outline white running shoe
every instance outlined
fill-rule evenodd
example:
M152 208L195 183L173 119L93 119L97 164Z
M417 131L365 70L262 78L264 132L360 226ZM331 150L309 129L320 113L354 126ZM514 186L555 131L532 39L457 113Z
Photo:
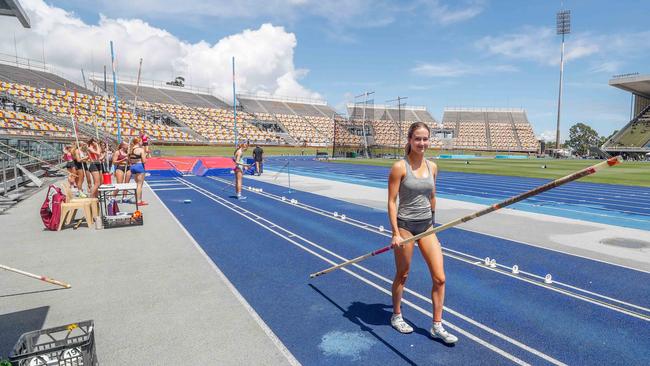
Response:
M442 325L432 325L430 332L431 336L435 339L441 339L444 343L449 344L453 344L457 342L458 338L445 330Z
M412 333L413 329L409 324L405 322L401 314L393 314L391 317L391 326L399 332L405 334Z

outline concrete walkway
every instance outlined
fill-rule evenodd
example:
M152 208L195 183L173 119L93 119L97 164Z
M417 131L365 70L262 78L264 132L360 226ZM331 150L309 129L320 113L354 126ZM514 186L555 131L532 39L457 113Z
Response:
M647 231L527 212L506 208L458 226L459 228L517 241L523 243L645 271L650 273L650 232ZM298 175L292 170L291 179L291 188L325 196L381 210L387 210L387 189L376 188ZM445 223L479 210L486 207L481 205L467 202L437 198L436 223ZM285 173L279 174L275 180L276 172L267 169L263 176L246 176L245 179L257 179L272 184L287 185L288 181Z
M150 205L143 208L144 226L99 230L89 229L84 225L77 230L67 229L57 232L45 231L38 212L45 195L42 191L0 216L0 263L23 270L72 283L72 289L59 289L55 286L6 271L0 271L0 360L6 357L21 333L91 319L95 321L96 349L100 363L106 365L273 365L297 363L186 232L150 190L146 189L144 195Z

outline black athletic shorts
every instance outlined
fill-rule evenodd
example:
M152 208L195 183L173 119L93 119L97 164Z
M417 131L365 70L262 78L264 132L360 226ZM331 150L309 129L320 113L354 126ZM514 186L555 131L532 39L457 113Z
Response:
M101 172L102 170L101 163L97 162L89 162L88 165L88 171L93 172L98 171L96 172Z
M75 166L77 170L87 170L87 167L85 163L81 162L75 161Z
M126 165L115 165L115 170L120 170L124 172L130 171L130 166Z
M68 161L65 166L67 169L76 168L76 165L74 161Z
M405 230L409 232L413 235L418 235L424 232L429 229L432 225L434 221L433 216L432 218L420 220L403 220L399 218L397 219L398 227Z

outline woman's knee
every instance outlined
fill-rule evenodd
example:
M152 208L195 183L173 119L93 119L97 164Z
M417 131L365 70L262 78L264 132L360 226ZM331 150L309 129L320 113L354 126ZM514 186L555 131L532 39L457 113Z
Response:
M445 285L446 277L444 273L443 274L435 275L433 277L433 282L436 287L440 287Z
M406 281L408 277L409 273L409 268L404 269L406 270L398 270L396 274L396 281L401 284L404 284Z

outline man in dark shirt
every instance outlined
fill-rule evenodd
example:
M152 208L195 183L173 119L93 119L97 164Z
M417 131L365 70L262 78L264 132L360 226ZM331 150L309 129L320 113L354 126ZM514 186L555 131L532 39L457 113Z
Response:
M253 149L253 154L256 170L257 175L260 176L263 171L262 163L263 161L263 149L258 145L257 144L254 150Z

